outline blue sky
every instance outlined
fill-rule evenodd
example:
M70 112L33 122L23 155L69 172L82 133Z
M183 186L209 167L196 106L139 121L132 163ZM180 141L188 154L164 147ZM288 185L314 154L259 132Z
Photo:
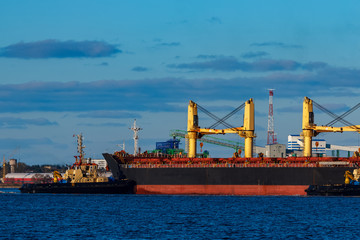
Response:
M113 151L120 148L116 145L125 142L127 152L133 152L132 133L129 129L135 118L143 129L140 133L140 145L143 151L153 149L156 141L167 141L171 129L186 129L187 105L189 100L193 100L219 117L224 116L250 98L254 98L256 111L256 145L265 145L267 136L268 88L274 88L274 115L275 129L280 143L286 144L288 134L299 134L301 130L302 97L307 96L339 115L359 103L360 55L360 3L356 1L273 1L122 1L4 1L0 2L0 151L6 158L15 157L28 164L39 164L72 163L76 150L74 134L84 133L87 157L100 158L102 152ZM355 133L321 135L330 143L341 145L359 145L359 135ZM204 148L208 149L213 156L231 156L232 150L205 144ZM315 120L320 126L333 120L315 109ZM200 126L206 128L215 122L200 112ZM242 126L242 112L228 120L234 126ZM359 109L345 119L352 123L359 124ZM233 140L241 140L236 136L224 136Z

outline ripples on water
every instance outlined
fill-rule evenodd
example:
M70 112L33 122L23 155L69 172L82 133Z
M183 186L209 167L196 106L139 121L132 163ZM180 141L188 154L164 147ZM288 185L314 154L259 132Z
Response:
M358 215L360 198L328 197L260 197L222 196L175 196L153 195L109 195L21 194L16 190L0 189L0 239L188 239L192 238L203 239L314 239L358 239Z

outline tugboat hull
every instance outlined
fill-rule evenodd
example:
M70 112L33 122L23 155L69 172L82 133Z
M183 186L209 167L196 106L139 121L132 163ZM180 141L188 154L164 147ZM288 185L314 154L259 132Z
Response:
M308 189L305 190L308 196L360 196L360 185L344 184L335 184L331 185L310 185Z
M136 185L135 181L131 180L117 180L119 181L111 182L89 183L59 183L37 184L24 184L19 190L23 193L47 193L80 194L135 194Z

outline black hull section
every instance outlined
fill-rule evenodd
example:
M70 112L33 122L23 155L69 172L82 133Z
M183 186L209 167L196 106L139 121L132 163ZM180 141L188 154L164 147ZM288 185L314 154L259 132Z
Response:
M354 169L341 167L321 167L309 168L305 167L295 168L289 168L285 167L279 168L229 168L132 168L120 167L121 173L128 179L134 180L139 185L310 185L333 184L340 184L344 182L344 173L347 169L351 171Z
M338 185L310 185L308 189L304 190L306 191L308 196L360 196L360 186L358 185L351 185L342 184Z
M21 193L54 193L87 194L131 194L135 193L136 185L135 181L131 180L120 180L115 182L95 183L78 183L74 184L68 183L60 183L38 184L24 184L20 189Z

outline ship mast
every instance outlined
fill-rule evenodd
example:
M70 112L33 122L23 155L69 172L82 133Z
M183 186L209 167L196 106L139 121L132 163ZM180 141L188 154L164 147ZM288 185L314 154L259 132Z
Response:
M84 150L85 146L83 146L83 138L82 133L75 136L77 136L77 141L78 147L77 145L77 150L79 154L79 164L81 165L83 161L84 157L84 153L83 148Z
M133 127L129 128L132 130L133 130L134 134L133 138L134 140L134 156L136 156L138 152L138 133L141 129L142 131L142 128L136 126L136 119L134 119L134 122Z
M3 156L3 183L5 181L6 169L6 163L5 156Z

